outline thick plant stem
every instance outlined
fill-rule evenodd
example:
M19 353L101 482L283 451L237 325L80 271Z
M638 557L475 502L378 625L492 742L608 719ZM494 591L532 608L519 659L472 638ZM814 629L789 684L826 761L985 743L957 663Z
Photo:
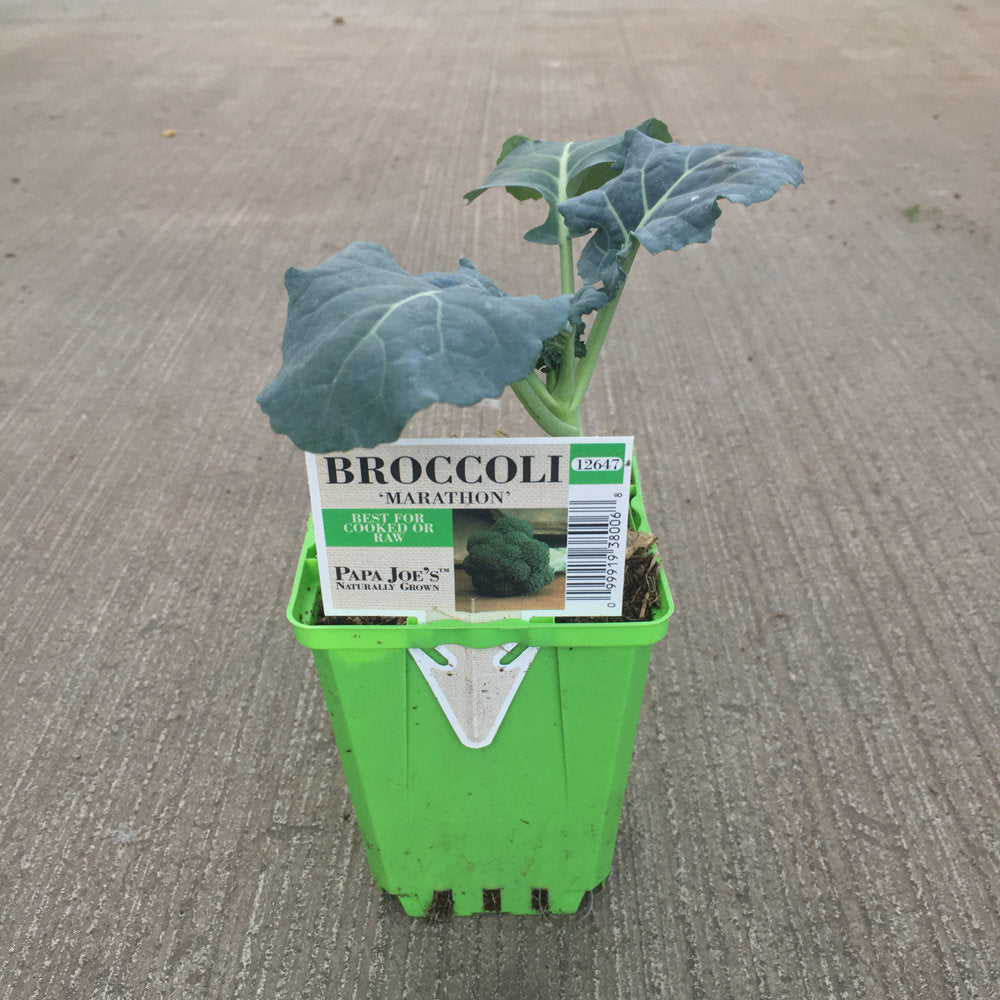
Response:
M582 435L582 430L578 411L574 412L566 409L558 404L538 377L533 373L525 378L513 383L511 388L526 410L544 432L552 436L561 437Z
M574 395L576 382L575 334L571 331L563 333L560 338L561 362L557 375L551 383L547 383L554 397L561 405L566 406ZM576 291L574 258L571 235L560 213L558 217L558 231L560 258L560 281L562 294L572 294ZM561 199L567 197L564 184L560 188Z

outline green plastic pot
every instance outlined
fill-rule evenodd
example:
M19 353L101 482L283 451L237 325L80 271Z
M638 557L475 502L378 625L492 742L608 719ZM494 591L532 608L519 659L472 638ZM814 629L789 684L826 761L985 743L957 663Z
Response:
M652 645L665 635L673 605L662 569L659 578L659 607L651 621L568 623L546 618L475 623L453 621L363 626L313 624L321 613L315 541L309 525L287 614L300 643L312 650L372 874L382 890L397 896L408 915L420 916L440 910L461 915L486 911L575 913L586 892L600 885L609 873ZM508 647L504 659L517 661L524 648L537 649L490 740L470 740L446 714L428 679L427 665L440 645L454 652ZM633 529L649 530L634 473L630 514Z

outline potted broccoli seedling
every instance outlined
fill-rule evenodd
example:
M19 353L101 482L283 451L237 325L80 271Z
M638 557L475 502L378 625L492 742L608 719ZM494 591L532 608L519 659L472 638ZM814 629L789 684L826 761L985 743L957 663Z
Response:
M651 646L665 634L672 604L662 569L657 575L657 606L647 620L579 621L540 617L486 621L325 621L320 613L316 537L307 530L288 614L299 640L313 651L372 871L381 888L398 896L408 913L574 911L587 891L602 882L610 866ZM524 239L558 248L559 288L551 297L507 295L463 257L456 271L408 274L381 244L354 242L312 270L289 269L285 277L289 300L280 371L257 398L273 427L309 454L345 453L397 440L413 414L436 402L470 406L509 387L545 434L576 439L583 433L582 406L639 248L654 254L709 240L723 199L749 205L803 180L799 161L783 154L732 145L679 146L658 119L650 119L618 136L582 142L550 142L512 136L485 182L465 194L469 202L493 187L546 203L546 217ZM505 517L469 536L463 568L480 597L532 594L552 583L555 554L524 519ZM649 531L633 466L628 526Z
M582 432L581 408L639 247L653 254L708 240L720 212L719 199L748 204L770 198L782 185L802 182L802 165L790 156L752 148L717 144L684 147L671 141L664 123L652 118L619 136L583 142L548 142L514 136L505 143L496 167L481 185L464 195L470 202L490 188L502 187L519 199L543 199L549 208L545 221L525 234L526 241L558 247L561 294L550 298L508 296L464 258L455 272L406 273L383 245L356 241L312 270L289 269L284 280L290 297L281 371L257 397L273 428L309 452L341 451L396 440L413 414L437 401L468 406L512 388L528 413L547 434L576 436ZM574 240L586 238L574 268Z

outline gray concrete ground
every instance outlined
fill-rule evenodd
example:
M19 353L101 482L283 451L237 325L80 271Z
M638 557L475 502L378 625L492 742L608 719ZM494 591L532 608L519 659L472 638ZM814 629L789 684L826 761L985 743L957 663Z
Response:
M3 567L0 613L0 1000L217 997L882 998L929 1000L1000 997L1000 795L998 561L998 11L994 4L945 0L682 0L678 3L473 2L0 0L0 555ZM727 205L712 244L637 262L610 362L591 390L588 430L636 434L648 502L679 607L666 642L655 650L613 873L588 910L566 919L486 915L435 925L409 919L371 883L308 652L296 646L282 616L307 507L300 454L269 431L252 398L277 368L287 264L310 266L357 237L385 242L410 269L450 268L463 253L515 293L556 276L546 251L519 243L537 212L494 191L467 208L460 195L483 177L508 133L568 139L615 133L656 113L682 142L737 141L795 153L806 165L807 185L750 210ZM468 411L433 409L410 427L424 436L529 431L507 399Z

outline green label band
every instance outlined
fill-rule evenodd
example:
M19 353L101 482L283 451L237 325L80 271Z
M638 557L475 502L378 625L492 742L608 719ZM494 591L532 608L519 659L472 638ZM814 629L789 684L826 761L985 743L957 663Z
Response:
M452 513L450 509L409 509L403 510L349 509L323 509L323 521L326 545L330 547L453 547Z

